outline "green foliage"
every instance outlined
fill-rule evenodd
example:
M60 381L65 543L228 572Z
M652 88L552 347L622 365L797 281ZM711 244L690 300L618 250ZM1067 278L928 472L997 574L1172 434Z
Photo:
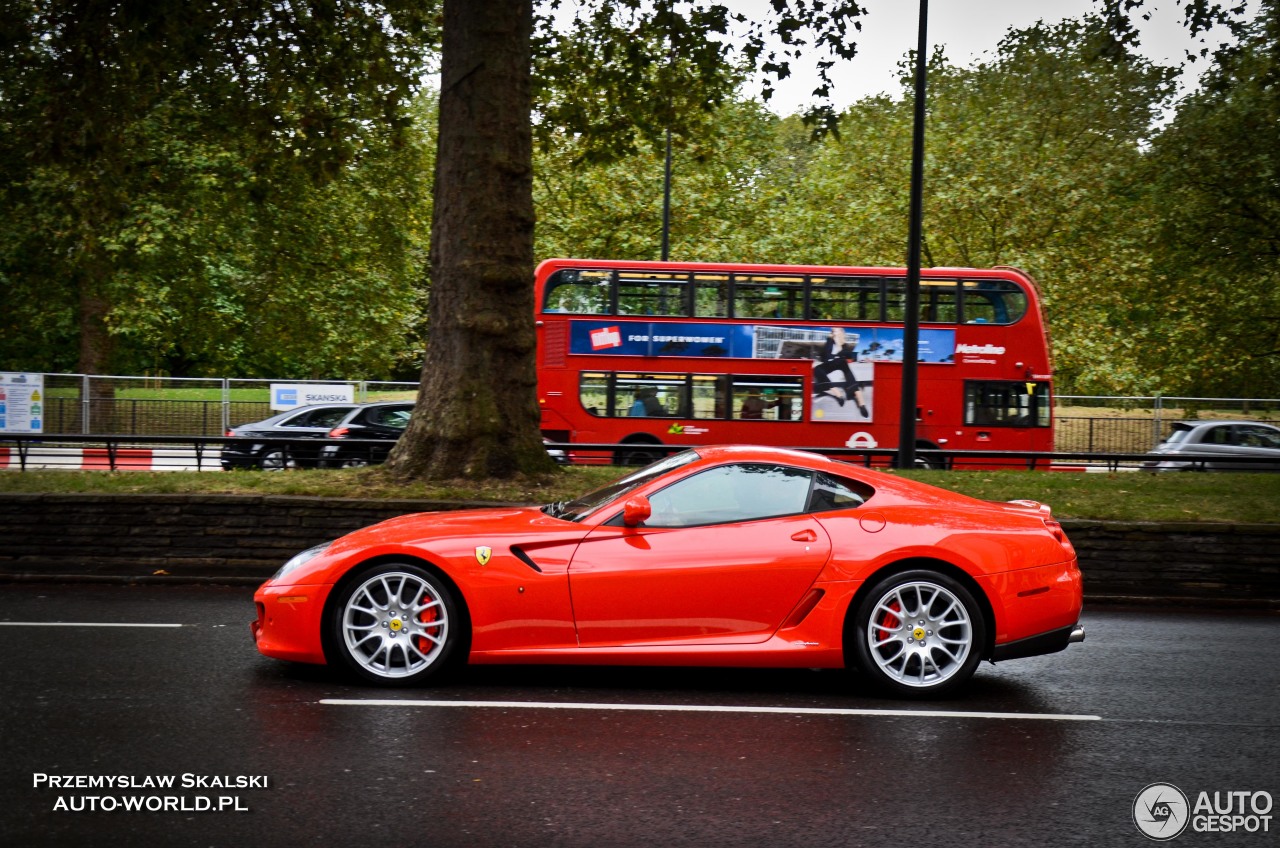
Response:
M1280 393L1280 50L1280 3L1265 0L1237 46L1218 54L1200 89L1180 104L1174 121L1155 139L1147 168L1158 227L1152 285L1143 298L1144 307L1155 311L1164 334L1164 346L1151 351L1145 363L1200 394L1270 397Z
M267 367L284 376L389 371L389 352L406 351L418 330L423 224L430 147L408 111L434 31L432 4L401 2L176 2L87 4L50 0L8 5L0 15L0 162L0 278L18 307L0 316L0 357L9 367L52 370L243 374ZM355 307L374 300L379 308L356 318Z

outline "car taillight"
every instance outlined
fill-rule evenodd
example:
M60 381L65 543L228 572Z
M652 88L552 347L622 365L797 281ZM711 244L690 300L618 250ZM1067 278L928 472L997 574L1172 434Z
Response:
M230 429L228 429L225 433L226 438L227 437L234 437L235 435L234 431Z
M1051 519L1044 519L1044 523L1049 531L1060 544L1065 548L1074 553L1074 548L1064 531L1061 525L1057 520Z
M328 438L343 438L349 436L350 430L348 427L338 427L330 430L328 434Z

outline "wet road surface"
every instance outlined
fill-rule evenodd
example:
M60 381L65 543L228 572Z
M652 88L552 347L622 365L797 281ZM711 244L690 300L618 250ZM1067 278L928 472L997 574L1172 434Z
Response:
M344 685L326 671L261 658L250 643L251 591L242 588L0 584L0 842L7 845L706 846L1146 845L1133 820L1133 799L1149 783L1174 783L1195 803L1199 793L1261 792L1280 797L1280 667L1274 651L1280 620L1268 615L1092 609L1085 612L1088 640L1060 654L982 667L967 691L945 702L910 703L874 697L856 676L832 671L780 671L483 667L431 689L389 690ZM1280 840L1273 820L1265 832L1183 832L1174 845L1276 845Z

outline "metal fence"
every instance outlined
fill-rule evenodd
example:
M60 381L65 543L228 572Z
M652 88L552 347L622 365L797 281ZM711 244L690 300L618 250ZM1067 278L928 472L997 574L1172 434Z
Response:
M358 380L286 380L113 376L47 374L44 434L59 434L223 436L229 428L271 416L270 385L276 383L352 386L357 401L410 400L416 397L417 383ZM1232 418L1280 422L1280 399L1245 399L1189 397L1058 396L1055 400L1055 451L1083 453L1137 453L1149 450L1169 435L1173 422L1188 419Z
M270 384L278 383L351 386L357 401L414 399L418 383L338 380L283 380L109 376L62 374L45 374L44 434L223 436L230 427L271 417Z
M1169 436L1174 422L1186 420L1232 419L1280 423L1280 399L1257 399L1149 396L1133 397L1109 396L1057 396L1055 400L1055 450L1060 452L1121 453L1148 451Z

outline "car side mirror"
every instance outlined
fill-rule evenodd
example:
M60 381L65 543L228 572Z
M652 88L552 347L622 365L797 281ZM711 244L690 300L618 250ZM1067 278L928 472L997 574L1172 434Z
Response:
M624 525L628 527L636 527L644 523L651 515L652 510L649 500L641 495L629 499L624 503L623 520Z

